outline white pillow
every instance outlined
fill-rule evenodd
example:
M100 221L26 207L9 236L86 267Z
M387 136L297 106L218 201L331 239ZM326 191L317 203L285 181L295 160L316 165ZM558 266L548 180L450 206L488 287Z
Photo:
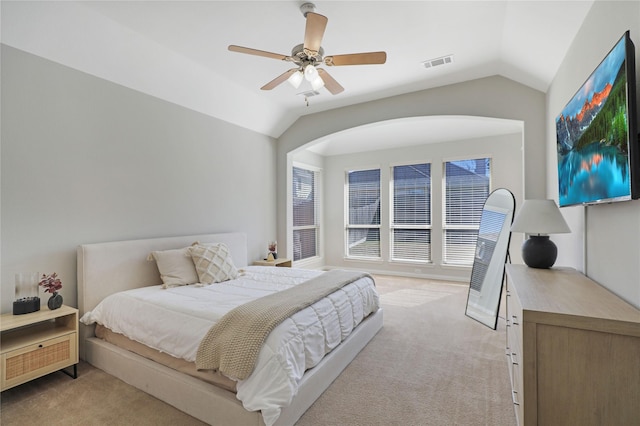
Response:
M148 258L150 260L155 260L163 283L162 288L193 284L199 282L198 274L189 251L189 247L162 251L152 251Z
M198 275L200 283L207 284L217 283L237 278L238 276L238 271L235 266L228 247L221 242L216 244L195 244L188 248L190 253Z

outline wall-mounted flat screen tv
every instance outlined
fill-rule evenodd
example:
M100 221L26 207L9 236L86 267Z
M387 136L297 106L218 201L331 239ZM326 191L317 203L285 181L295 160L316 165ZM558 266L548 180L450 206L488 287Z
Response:
M622 201L638 198L640 190L640 147L638 142L635 79L635 49L627 31L603 60L556 118L559 201L559 206L584 205Z

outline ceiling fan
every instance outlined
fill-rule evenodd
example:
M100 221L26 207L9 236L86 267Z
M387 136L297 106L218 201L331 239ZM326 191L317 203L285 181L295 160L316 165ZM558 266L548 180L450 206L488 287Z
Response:
M297 66L288 70L263 86L261 90L271 90L287 80L293 87L298 88L304 79L310 82L313 89L317 90L325 86L329 92L335 95L345 90L326 70L317 66L323 63L327 66L362 65L369 64L384 64L386 60L386 51L325 56L321 43L328 20L325 16L313 12L316 6L312 3L305 3L299 7L306 19L306 25L304 39L304 43L294 46L290 56L240 46L234 45L227 46L230 51L293 62Z

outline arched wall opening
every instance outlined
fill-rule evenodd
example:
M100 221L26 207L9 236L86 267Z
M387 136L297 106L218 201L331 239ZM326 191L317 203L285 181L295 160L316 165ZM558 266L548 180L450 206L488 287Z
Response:
M524 123L520 120L458 115L434 115L396 118L361 125L331 133L308 142L287 153L286 204L287 247L293 247L292 188L292 167L306 167L319 172L318 190L320 202L317 217L320 224L318 235L318 256L299 262L298 266L323 268L364 269L373 272L467 281L470 271L470 267L455 267L444 264L442 253L442 207L443 203L442 172L444 162L477 158L490 158L492 163L491 190L502 187L512 191L518 201L524 199ZM414 162L431 164L432 262L420 264L392 261L390 254L390 210L389 187L391 166ZM347 171L379 167L381 176L381 196L380 259L372 262L345 258L345 176ZM518 248L522 239L515 236L512 246Z
M514 157L522 158L524 193L516 202L526 198L546 198L546 106L544 93L500 76L493 76L405 94L306 115L301 117L277 139L276 185L277 209L276 213L278 250L288 256L291 251L287 241L287 224L289 220L287 199L290 195L289 182L291 153L311 142L332 134L365 125L396 119L415 117L446 116L484 117L519 121L523 123L522 136L522 150ZM517 247L515 240L511 247Z

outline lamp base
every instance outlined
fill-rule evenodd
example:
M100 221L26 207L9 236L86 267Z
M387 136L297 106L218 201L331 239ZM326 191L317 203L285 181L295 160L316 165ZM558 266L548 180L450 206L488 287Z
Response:
M557 257L557 246L550 240L549 236L532 235L524 243L522 247L522 256L526 265L533 268L547 269L552 267Z

